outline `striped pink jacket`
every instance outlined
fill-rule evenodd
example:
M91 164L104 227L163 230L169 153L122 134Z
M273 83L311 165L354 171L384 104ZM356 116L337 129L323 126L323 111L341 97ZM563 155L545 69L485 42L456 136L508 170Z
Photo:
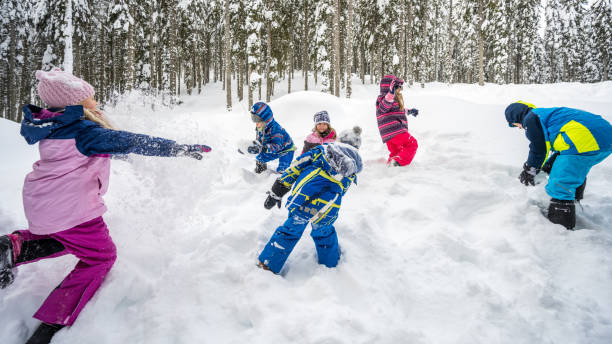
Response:
M380 88L380 94L376 101L376 113L379 130L383 143L385 143L397 135L403 133L408 133L408 128L407 117L404 110L401 109L398 102L394 100L394 95L389 93L389 85L392 80L396 80L396 83L403 83L402 80L393 75L387 75L381 79Z

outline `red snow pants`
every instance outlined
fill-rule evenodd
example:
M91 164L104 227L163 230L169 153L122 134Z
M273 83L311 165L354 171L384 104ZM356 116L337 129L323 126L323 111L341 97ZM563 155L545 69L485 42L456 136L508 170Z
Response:
M417 140L411 135L407 132L396 135L392 138L386 143L390 153L387 163L389 163L393 160L397 161L401 166L405 166L410 164L414 157L416 153L418 146Z

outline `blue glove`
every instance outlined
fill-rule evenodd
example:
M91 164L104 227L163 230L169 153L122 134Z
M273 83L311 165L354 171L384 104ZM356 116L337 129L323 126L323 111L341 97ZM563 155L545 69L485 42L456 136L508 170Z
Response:
M412 109L407 109L406 112L407 115L413 115L415 118L419 113L418 109L414 108Z

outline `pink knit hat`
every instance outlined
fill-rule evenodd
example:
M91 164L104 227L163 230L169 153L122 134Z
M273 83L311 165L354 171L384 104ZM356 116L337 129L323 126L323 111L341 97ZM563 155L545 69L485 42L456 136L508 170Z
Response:
M65 72L58 68L55 68L48 72L40 70L36 71L36 77L39 81L37 89L40 97L49 107L54 107L63 108L70 105L76 105L94 95L95 91L91 85L85 81L69 73Z

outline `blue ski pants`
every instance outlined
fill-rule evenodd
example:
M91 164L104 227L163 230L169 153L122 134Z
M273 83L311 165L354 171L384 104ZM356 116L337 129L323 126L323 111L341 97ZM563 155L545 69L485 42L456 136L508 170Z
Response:
M612 152L599 152L595 153L587 153L575 155L559 155L556 159L554 163L545 189L549 196L561 200L574 200L576 188L583 184L591 168L595 165L606 159Z
M268 242L259 256L259 260L269 267L272 272L279 273L290 254L301 237L305 229L309 222L310 215L297 209L284 223L283 225L278 227ZM340 251L336 232L332 222L324 225L313 223L312 226L311 236L315 244L319 263L331 268L336 266L340 257Z

